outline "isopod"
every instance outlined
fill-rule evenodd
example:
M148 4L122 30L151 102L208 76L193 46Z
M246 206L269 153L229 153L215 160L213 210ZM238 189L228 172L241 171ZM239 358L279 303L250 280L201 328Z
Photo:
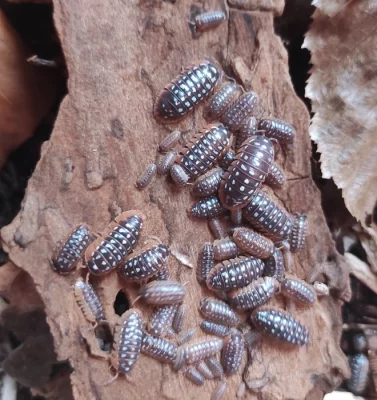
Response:
M227 383L225 382L220 382L214 390L211 395L211 396L210 400L221 400L225 394L226 392L227 387Z
M225 173L223 169L219 168L214 168L202 176L197 179L194 183L192 191L192 195L199 197L207 197L217 192L222 178Z
M220 362L215 358L208 358L210 359L206 359L205 361L208 367L211 371L214 377L222 380L224 376L224 373L223 368Z
M170 280L170 278L169 269L165 266L164 266L157 272L155 276L155 280L159 281L163 281Z
M155 337L148 334L148 333L144 332L142 341L141 352L154 358L162 362L170 363L174 362L177 356L177 345L165 339L159 337Z
M140 292L140 296L146 303L150 304L159 305L178 304L182 302L185 295L185 291L183 286L179 283L170 279L165 281L153 281L141 287Z
M273 254L275 248L273 242L270 240L250 229L241 227L240 228L236 228L233 234L233 239L237 246L244 251L249 254L256 257L263 259L267 258Z
M215 28L221 24L221 23L227 19L225 12L218 10L220 11L211 11L202 13L196 16L194 20L194 26L196 31L198 31L202 32L211 29Z
M316 282L318 281L314 282L313 287L318 298L319 297L324 296L328 296L330 293L329 287L325 284L321 282Z
M214 238L219 239L220 239L226 236L224 227L222 221L218 218L213 218L208 221L208 225L209 229L214 237Z
M220 324L232 326L236 326L240 322L239 318L235 312L223 301L219 300L210 297L206 297L201 300L199 309L201 313L207 320L215 322Z
M154 336L164 336L168 331L171 327L174 316L178 308L178 305L165 305L157 308L152 315L150 322L149 320L148 328L149 332Z
M241 225L242 223L242 210L240 209L236 210L231 210L231 219L232 223L236 225L236 227Z
M234 329L233 330L230 336L225 342L222 351L222 363L225 374L229 376L233 375L237 373L241 365L245 346L243 335L238 330Z
M170 151L164 156L160 159L157 165L157 174L161 175L165 175L168 174L171 168L174 163L178 153L174 150L173 150L171 151Z
M220 121L225 125L233 132L239 129L247 117L256 112L258 104L258 97L256 93L251 91L243 94L232 106L229 110L227 110L221 118Z
M181 137L181 132L176 130L172 132L168 135L160 142L158 150L162 153L166 153L174 148L178 143Z
M234 259L226 260L216 265L209 273L207 279L207 287L212 290L228 291L232 289L236 289L247 285L261 276L264 270L264 262L258 258L241 256Z
M184 323L185 318L187 311L187 305L183 304L181 305L180 305L177 311L174 316L173 320L172 325L173 328L176 333L180 333L182 330Z
M242 92L241 88L238 84L234 83L226 83L217 90L212 97L207 105L204 110L204 115L207 121L213 121L217 120L228 110L235 100L239 97Z
M176 185L181 187L186 185L188 182L187 175L180 165L176 164L173 164L170 168L169 172L171 177L173 181Z
M359 395L363 393L368 383L369 373L369 360L364 354L360 353L350 356L349 357L349 363L351 371L351 377L347 382L347 386L350 391L355 394Z
M211 338L207 339L198 340L190 344L187 344L184 348L185 357L186 363L191 364L195 363L215 355L222 349L223 345L223 340L218 338Z
M214 265L214 255L213 248L211 243L204 243L203 247L199 253L196 271L196 276L199 283L205 283L207 278L208 274L213 267Z
M217 196L215 195L203 199L194 204L189 208L187 212L190 218L203 219L210 219L219 216L227 211L220 202Z
M239 255L240 251L240 250L236 244L231 238L227 237L219 240L215 240L213 244L213 251L214 259L217 260L225 260L237 257Z
M155 175L157 170L157 168L156 164L152 163L146 167L146 169L142 175L136 182L136 187L141 190L146 188L150 183Z
M261 277L256 280L252 282L247 286L230 292L229 295L229 304L237 309L243 309L241 310L252 309L258 307L264 304L271 298L272 298L278 286L277 282L274 278L268 277Z
M203 320L200 324L201 329L206 333L217 336L221 337L225 337L229 335L230 331L230 327L215 323L215 322Z
M352 338L352 345L354 350L359 353L363 353L367 351L368 349L368 345L367 340L364 334L362 333L357 333L359 334L355 334Z
M128 281L139 281L150 278L156 274L160 269L164 267L166 262L169 255L169 248L165 245L159 244L143 251L129 259L120 267L119 272L120 277Z
M208 367L204 360L200 361L198 365L197 366L197 370L207 379L213 379L214 377L211 371Z
M85 225L78 225L69 235L65 241L63 245L56 250L52 259L51 264L52 268L57 272L61 274L66 274L74 270L77 264L82 257L86 249L91 242L91 238L88 227Z
M270 186L275 187L280 187L284 184L286 179L284 174L281 170L276 164L277 163L272 163L271 168L268 174L265 179L265 183Z
M111 222L107 230L86 249L85 254L85 259L89 272L95 275L101 275L109 272L119 265L136 244L140 234L145 216L139 211L131 210L123 213L116 218L115 221Z
M298 321L292 317L286 312L274 308L266 307L262 307L254 311L251 316L251 319L255 327L259 330L276 339L297 345L303 345L308 343L309 339L309 333L306 327L304 326Z
M267 137L275 139L279 141L280 143L285 144L291 143L294 141L296 134L295 129L289 124L283 121L276 119L264 119L259 120L258 126L258 130L262 130Z
M86 283L83 279L79 278L75 283L73 287L74 291L75 298L86 319L92 323L97 323L105 320L103 309L101 302L93 287L90 283Z
M250 202L243 210L243 216L250 224L267 237L276 242L286 240L291 233L292 225L292 221L290 215L265 195L264 193L257 191L252 197Z
M240 128L236 133L235 146L235 150L237 153L242 146L245 141L256 135L257 127L257 121L255 117L251 116L244 121L240 127Z
M284 277L285 270L284 265L284 259L281 250L275 248L274 252L269 258L264 261L265 263L265 270L264 272L266 276L272 277L279 281L280 283Z
M160 123L175 123L183 119L189 111L190 111L210 94L216 85L220 76L218 68L212 63L208 61L201 61L200 63L184 68L182 72L162 90L154 106L154 116Z
M218 165L226 171L234 160L236 156L235 152L232 150L227 150L224 154L218 161Z
M178 346L180 346L185 343L191 340L191 338L195 335L196 331L196 329L194 328L183 332L178 336L177 341Z
M302 280L298 279L286 278L281 284L281 292L284 296L302 304L312 304L316 301L317 297L313 287Z
M202 386L204 384L205 380L205 379L201 373L194 367L192 366L188 366L190 367L187 367L184 373L185 377L193 383L198 386Z
M290 237L290 248L291 252L296 252L300 250L304 247L306 237L307 229L307 216L305 215L297 213L293 215L293 223L291 232Z
M222 203L225 207L232 210L242 208L250 202L256 190L264 181L270 170L274 157L274 148L272 143L269 139L262 136L254 136L245 142L236 155L235 159L224 176L219 189L219 196Z

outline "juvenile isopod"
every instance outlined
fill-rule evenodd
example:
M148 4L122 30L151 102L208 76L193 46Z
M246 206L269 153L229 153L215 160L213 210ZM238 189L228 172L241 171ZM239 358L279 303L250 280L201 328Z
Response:
M170 280L170 275L168 267L164 266L157 272L155 276L155 280L159 281L163 281Z
M208 367L206 363L203 360L199 362L197 366L197 370L207 379L213 379L214 377L211 371Z
M225 173L223 169L219 168L214 168L202 176L197 179L194 183L192 191L192 195L199 197L207 197L216 193L217 193L222 178Z
M219 119L230 107L239 96L242 92L241 88L238 84L234 83L226 83L217 90L212 97L208 103L204 110L204 114L207 121L214 121Z
M245 119L245 120L240 127L240 129L236 132L235 145L235 150L237 153L242 146L244 142L257 134L257 121L255 117L251 116Z
M307 217L306 215L295 213L297 214L293 214L293 221L292 230L290 236L290 252L296 252L300 250L304 247L307 231Z
M239 318L235 312L231 309L229 305L222 301L210 297L206 297L201 300L199 309L201 313L207 320L215 322L220 324L232 326L236 326L240 322Z
M229 149L224 154L218 161L218 164L222 169L227 170L231 164L234 160L236 156L235 152L234 151Z
M85 225L80 225L74 229L64 241L63 245L58 248L55 252L53 257L51 263L52 268L57 272L61 274L66 274L74 270L79 260L83 258L84 253L91 241L91 238L88 227Z
M205 361L208 367L211 371L214 377L222 380L224 376L224 373L223 368L220 362L215 358L208 358L210 359L206 359Z
M218 218L213 218L208 221L208 227L215 239L220 239L225 237L226 235L225 229L223 225L223 222Z
M212 63L208 61L201 61L200 63L184 68L182 72L162 90L154 106L154 116L160 123L175 123L183 119L189 111L190 111L210 94L216 85L220 76L218 68Z
M279 282L283 280L285 271L284 264L284 259L281 250L275 248L274 252L269 258L264 261L265 263L265 270L264 272L266 276L272 277L279 281Z
M264 119L259 120L258 126L258 130L263 131L266 136L277 140L283 144L291 143L294 141L296 134L295 129L289 124L281 120L275 119Z
M168 174L171 168L174 163L178 153L174 150L170 151L160 159L157 165L157 174L161 175L165 175Z
M180 333L182 330L184 323L187 311L187 305L183 304L181 305L180 305L177 311L174 316L173 320L172 325L173 328L176 333Z
M352 336L352 345L354 350L359 353L363 353L367 351L368 349L368 343L366 338L364 334L363 333L359 333Z
M249 254L256 257L263 259L267 258L273 254L275 248L273 242L270 240L250 229L242 227L236 228L233 234L233 239L237 246L244 251Z
M233 375L237 373L241 365L245 346L243 335L237 330L233 328L230 338L226 339L222 350L222 363L225 374L229 376Z
M176 185L180 187L185 186L188 182L187 174L185 172L180 165L176 164L173 164L170 168L169 172L171 177L171 178Z
M230 327L215 323L215 322L203 320L200 324L201 329L206 333L210 334L215 336L224 337L228 336L230 332Z
M250 202L256 190L264 181L270 170L274 157L274 148L272 143L269 139L262 136L254 136L245 142L236 155L235 159L224 176L219 189L219 196L222 203L225 207L232 210L242 208Z
M176 130L172 132L168 135L160 142L158 150L162 153L166 153L171 150L178 144L181 137L181 132Z
M299 279L287 278L281 284L281 292L284 296L302 304L314 304L317 298L314 287L308 284L304 281Z
M213 249L214 259L218 261L221 260L225 260L237 257L240 253L240 250L236 244L231 238L227 237L219 240L215 240L213 244Z
M192 205L187 211L190 218L199 219L210 219L218 216L225 213L227 211L220 202L217 196L215 195L203 199Z
M141 349L141 352L162 362L170 363L174 362L177 356L177 345L174 343L162 338L152 336L145 332L144 332Z
M198 386L202 386L204 384L205 380L205 379L201 373L194 367L192 366L190 366L186 368L184 373L185 377L193 383Z
M162 305L174 304L178 304L182 302L185 295L185 291L183 286L179 283L170 279L165 281L153 281L141 287L140 292L140 296L147 304Z
M347 386L350 391L354 394L358 395L362 394L365 390L368 383L369 375L369 360L364 354L360 353L350 356L349 357L349 363L351 371L351 377L347 382Z
M105 320L103 309L101 302L93 287L90 283L86 283L83 279L79 278L75 283L73 287L74 291L75 298L86 319L90 322L96 324L100 322Z
M275 187L280 187L284 184L286 179L284 174L281 170L276 164L277 163L272 163L271 168L268 174L265 179L265 183L270 186Z
M274 308L266 307L262 307L254 311L251 316L251 319L255 327L260 331L276 339L297 345L303 345L308 343L309 339L309 333L306 327L304 326L298 321L292 317L286 312Z
M156 308L148 324L148 329L150 333L154 336L164 336L171 328L173 319L176 312L178 308L178 305L166 305Z
M194 20L194 26L195 30L201 32L216 28L218 26L224 21L227 19L226 13L220 10L218 11L211 11L202 13L196 16Z
M199 252L197 265L196 272L196 276L199 283L205 283L207 278L208 274L213 267L214 265L214 256L212 244L207 242L203 246L200 252Z
M139 211L131 210L123 213L117 217L114 221L110 223L108 229L85 250L85 259L89 272L95 275L101 275L107 273L116 268L133 248L136 244L140 234L145 216Z
M150 278L156 274L160 269L164 267L166 262L169 255L169 250L167 246L162 244L160 244L140 252L129 259L120 267L119 272L120 277L128 281L139 281Z
M252 226L274 242L282 241L288 238L291 232L292 226L292 221L290 215L284 209L280 207L270 199L263 193L257 190L252 197L250 202L243 210L243 216Z
M180 346L185 343L191 340L191 338L195 335L196 331L196 329L194 328L183 332L178 336L177 341L177 345Z
M221 400L225 394L226 392L227 387L227 383L225 381L219 383L212 393L211 396L210 400Z
M146 167L146 168L144 172L140 178L136 181L136 187L141 190L146 188L150 183L156 174L157 168L156 164L152 163Z
M241 256L234 259L226 260L216 265L209 273L207 279L207 287L212 290L228 291L234 289L246 286L261 276L264 270L264 262L258 258Z
M213 356L219 353L223 346L223 340L218 338L211 338L207 339L202 339L186 345L184 348L185 359L187 364L192 364Z

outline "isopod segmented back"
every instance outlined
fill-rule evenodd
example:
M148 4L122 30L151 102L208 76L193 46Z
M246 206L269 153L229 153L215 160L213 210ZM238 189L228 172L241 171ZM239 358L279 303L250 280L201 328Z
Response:
M141 287L140 292L140 296L146 303L150 304L159 305L178 304L182 302L185 295L185 290L183 286L176 281L172 280L165 280L163 281L153 281Z
M308 224L306 215L297 213L293 215L293 221L292 230L290 236L290 252L297 252L303 248L305 243L307 231Z
M184 348L185 359L187 364L192 364L210 357L215 355L222 349L223 345L223 340L218 338L210 338L208 339L202 339L186 345Z
M204 198L193 204L187 211L189 217L196 219L211 219L225 213L227 210L221 203L216 195L212 195L212 196Z
M240 322L239 318L232 308L228 304L223 301L219 300L210 297L206 297L201 300L199 309L201 313L207 320L215 322L220 324L232 326L236 326Z
M144 332L141 349L141 352L162 362L170 363L174 362L177 356L177 346L176 344L165 339L159 337L155 337Z
M99 322L105 320L103 309L101 302L98 296L93 287L90 283L86 283L83 279L79 278L73 286L75 298L86 319L90 322L94 323Z
M192 193L195 196L202 197L206 197L212 195L216 193L220 185L221 180L225 172L220 168L214 168L196 180L193 186Z
M256 257L263 259L267 258L273 254L274 250L274 245L272 241L268 239L254 231L248 228L240 227L241 228L236 228L233 234L233 239L237 246L244 251L249 254Z
M281 120L275 119L270 119L264 118L259 121L258 125L258 129L264 131L264 133L267 137L277 139L281 144L290 143L294 141L296 134L295 129L289 124Z
M213 248L211 243L207 242L203 246L200 252L199 252L197 265L196 272L196 276L199 283L205 283L207 278L208 274L213 267L214 265L214 259Z
M165 305L157 308L152 315L151 319L148 324L148 329L150 333L154 336L163 336L171 329L174 316L179 306L175 304L168 304L170 305Z
M284 277L285 270L284 265L284 260L283 255L280 249L275 248L274 252L273 253L269 258L264 261L265 263L265 271L264 271L266 276L272 277L281 282Z
M215 28L216 27L220 25L221 23L227 19L227 17L224 11L219 10L217 11L210 11L203 13L200 14L195 17L195 29L200 32Z
M314 288L310 285L304 281L296 278L286 278L281 284L281 291L284 296L292 299L293 300L302 304L314 304L317 298Z
M229 338L225 342L224 346L222 350L222 363L225 374L229 376L233 375L237 373L241 365L244 352L245 345L243 335L237 329L233 329Z

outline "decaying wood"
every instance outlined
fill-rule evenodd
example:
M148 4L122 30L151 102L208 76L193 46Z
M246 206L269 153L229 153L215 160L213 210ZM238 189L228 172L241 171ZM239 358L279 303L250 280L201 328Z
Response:
M75 372L71 375L74 397L78 399L170 398L208 399L217 382L208 382L201 388L194 387L182 375L150 358L141 356L128 379L120 378L110 386L102 386L110 377L108 362L89 355L82 332L90 328L75 303L70 285L74 282L78 273L64 277L53 273L48 262L57 243L79 222L85 222L96 232L104 229L111 219L114 209L141 209L147 216L142 240L155 236L195 261L203 243L212 239L205 223L188 220L185 210L192 201L188 189L178 190L161 177L143 192L135 190L134 183L147 164L155 161L158 144L165 135L173 130L189 131L188 137L204 125L202 107L177 126L161 126L152 117L153 103L159 91L185 65L204 57L215 60L242 83L247 91L252 89L260 95L266 115L281 118L294 125L298 133L295 144L283 147L276 160L287 175L287 184L270 196L285 205L289 211L308 214L309 232L305 249L294 256L294 271L303 279L313 266L330 258L338 259L331 272L332 287L347 287L347 276L342 269L343 261L337 255L321 209L319 194L310 176L310 141L308 133L309 115L304 105L295 94L289 78L287 55L281 42L274 34L273 15L281 11L283 1L269 2L268 12L261 2L245 2L246 7L229 8L229 22L194 39L187 23L190 16L191 1L120 1L108 3L98 0L79 0L73 3L54 0L54 16L68 68L68 94L62 103L51 139L44 147L40 161L29 183L22 210L12 224L2 230L2 238L9 250L11 260L31 275L45 304L48 323L55 340L55 348L60 360L68 359ZM250 365L247 369L250 380L263 376L263 363L268 363L268 370L273 378L262 390L266 398L302 400L310 392L332 390L348 372L346 360L339 347L341 328L341 300L329 297L320 299L312 308L298 310L295 317L308 327L312 337L309 345L292 351L264 340L260 352L261 370ZM197 285L194 270L185 267L171 257L168 263L172 276L182 283L186 282L188 313L186 322L187 328L198 326L201 320L197 309L200 298L209 293ZM103 302L105 314L111 326L117 321L112 304L122 285L115 272L102 278L93 278L93 283ZM234 399L242 379L241 373L228 380L226 399ZM206 3L206 10L223 8L223 1L211 0ZM137 287L127 286L126 290L131 302L137 295ZM150 314L150 309L140 302L139 306L145 319ZM273 304L284 308L282 300L275 300ZM66 168L68 161L72 167L68 173ZM247 397L256 396L247 391ZM264 12L256 9L260 4Z

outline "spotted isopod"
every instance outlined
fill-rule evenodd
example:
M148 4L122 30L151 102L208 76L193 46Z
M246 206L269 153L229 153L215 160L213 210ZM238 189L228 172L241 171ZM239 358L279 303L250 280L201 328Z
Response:
M205 361L208 367L211 371L214 377L222 380L224 376L224 373L223 368L220 362L215 358L208 358L210 359L206 359Z
M239 96L242 92L241 88L238 84L234 83L226 83L219 88L214 94L207 105L204 110L204 115L207 121L212 121L218 120L230 107Z
M92 323L97 323L101 321L105 320L103 309L101 302L93 287L90 283L86 283L83 279L79 278L75 283L73 287L74 291L75 299L87 320Z
M210 297L206 297L201 300L199 309L201 313L207 320L215 322L220 324L232 326L236 326L240 322L239 318L232 308L228 304L223 301L219 300Z
M257 127L257 121L255 117L251 116L245 119L245 120L240 127L240 128L236 133L235 148L235 150L237 153L242 146L245 141L256 135Z
M303 214L293 214L293 221L292 230L290 236L290 252L296 252L300 250L304 247L307 231L307 216Z
M210 219L219 216L227 211L220 202L217 196L215 195L203 199L192 205L187 211L189 217L196 219Z
M173 328L176 333L180 333L182 330L184 323L187 311L187 305L183 304L181 305L180 305L177 311L174 316L173 320L172 325Z
M351 377L347 382L347 386L350 391L355 394L358 395L362 394L365 390L368 383L369 373L369 360L364 354L360 353L348 357L351 371Z
M219 189L219 196L222 203L226 208L233 209L240 209L250 202L256 190L264 181L270 170L274 157L274 148L272 143L269 139L262 136L254 136L245 142L236 155L235 159L224 176Z
M227 237L219 240L215 240L213 244L213 249L214 259L218 261L221 260L225 260L237 257L240 253L240 250L236 244L231 238Z
M292 226L292 221L290 215L284 209L280 207L260 191L256 191L252 197L250 202L243 210L243 217L255 228L267 237L275 242L284 240L288 238L291 232Z
M281 170L276 164L277 163L272 163L271 168L268 174L265 179L265 183L270 186L275 187L280 187L284 184L286 179L284 174Z
M154 336L164 336L172 326L172 322L175 314L179 306L174 304L172 305L165 305L157 308L152 315L150 320L148 324L148 329L150 333Z
M176 130L172 132L168 135L160 142L158 150L162 153L166 153L174 148L178 143L181 137L181 132Z
M169 250L167 246L162 244L159 244L143 251L135 255L131 258L126 261L119 269L119 273L120 277L128 281L139 281L150 278L156 274L160 269L164 267L166 262L169 255Z
M244 339L242 334L237 329L233 329L229 338L225 340L224 346L222 350L222 363L225 374L229 376L236 374L241 366L245 345Z
M275 248L274 253L268 258L264 261L265 263L265 270L264 272L266 276L272 277L279 281L282 281L284 277L285 270L284 265L284 259L281 250Z
M303 280L290 278L286 278L281 284L281 292L284 296L302 304L314 304L317 298L314 288Z
M296 134L295 129L289 124L281 120L275 119L266 119L264 118L259 121L258 126L258 130L262 130L267 137L276 139L283 144L291 143L294 141Z
M161 175L165 175L168 174L171 168L174 163L178 153L176 150L171 150L173 151L170 151L164 156L160 159L157 165L157 174Z
M165 266L164 266L157 272L155 276L155 280L159 281L163 281L170 280L170 276L169 269Z
M234 160L236 156L235 152L232 150L227 150L224 154L218 161L218 165L226 171Z
M184 349L185 359L187 364L192 364L200 361L215 355L222 349L223 345L223 340L218 338L210 338L208 339L204 339L198 340L192 343L185 345Z
M192 195L199 197L207 197L216 193L217 193L222 178L225 173L223 169L219 168L214 168L202 176L197 179L194 183L192 191Z
M355 334L352 338L352 345L354 350L359 353L363 353L367 351L368 349L368 343L366 337L363 333L357 333L359 334Z
M78 225L69 235L64 242L55 252L51 262L51 267L57 272L61 274L66 274L74 270L76 266L79 261L83 257L85 250L88 246L92 240L89 231L88 227L85 225Z
M213 379L214 377L211 371L208 367L204 360L203 360L199 362L197 366L197 370L207 379Z
M156 164L152 163L146 167L146 169L142 175L136 182L136 187L141 190L146 188L150 183L155 175L157 170L157 168Z
M269 336L282 341L297 345L303 345L308 343L309 339L309 333L306 327L304 326L298 321L292 317L286 312L270 307L261 307L254 311L251 316L251 319L255 327Z
M229 335L230 331L230 327L215 323L215 322L203 320L200 324L201 329L206 333L217 336L221 337L225 337Z
M218 26L227 19L226 13L220 10L218 11L210 11L199 14L195 17L194 22L194 26L196 31L202 32L207 30L216 28Z
M185 369L184 376L193 383L198 386L202 386L204 384L205 380L205 379L201 373L194 367L192 366L190 366Z
M208 225L209 229L214 237L214 238L219 239L224 238L226 235L225 228L224 230L223 222L218 218L213 218L208 221Z
M162 338L152 336L145 332L144 332L141 349L141 352L162 362L170 363L174 362L177 356L177 348L178 346L174 343Z
M249 254L259 258L263 259L267 258L273 254L275 248L273 242L270 240L250 229L242 227L236 228L233 234L233 239L237 246L244 251Z
M228 291L234 289L246 286L261 276L264 270L264 264L262 260L252 257L241 256L234 259L226 260L216 265L209 273L207 279L207 287L212 290Z
M185 295L185 289L181 284L176 281L170 280L164 281L153 281L141 287L140 292L140 296L146 303L150 304L159 305L178 304L182 302Z
M207 242L203 246L200 252L199 252L197 265L196 272L196 276L199 283L205 283L207 278L208 274L213 267L214 265L214 257L213 248L211 243Z
M95 275L101 275L107 273L116 268L133 248L136 244L140 234L145 217L140 211L132 210L123 213L116 218L115 221L111 222L107 230L86 249L85 254L85 259L89 272Z

